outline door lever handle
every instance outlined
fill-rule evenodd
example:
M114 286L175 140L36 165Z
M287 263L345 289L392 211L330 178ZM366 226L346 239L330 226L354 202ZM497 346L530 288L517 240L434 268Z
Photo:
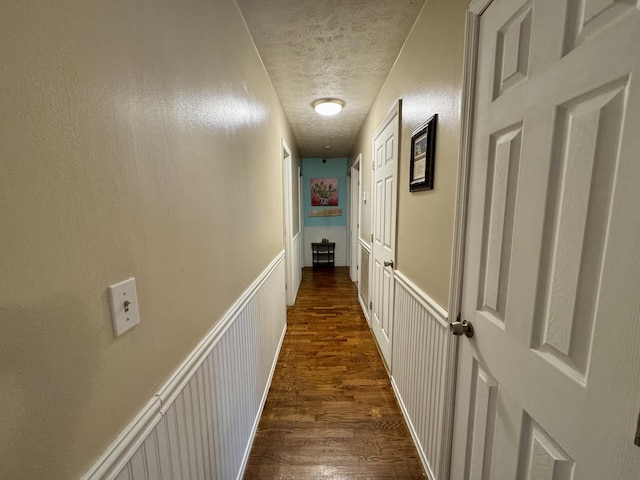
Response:
M389 267L394 268L394 264L393 260L389 261L384 261L384 265L385 267Z

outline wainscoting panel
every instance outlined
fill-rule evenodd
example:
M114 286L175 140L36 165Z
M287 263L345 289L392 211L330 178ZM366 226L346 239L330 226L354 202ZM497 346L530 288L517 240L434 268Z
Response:
M396 270L395 309L392 354L392 383L422 460L432 480L444 480L447 445L450 435L445 408L450 399L447 379L450 335L448 331L447 312Z
M293 287L292 285L293 292L291 306L295 301L302 277L303 258L302 260L303 237L302 230L293 238L292 258L291 262L293 270Z
M182 480L205 479L227 480L241 478L264 404L283 337L286 329L285 282L283 255L281 254L248 290L170 379L147 408L148 412L142 412L124 434L108 450L84 479L146 480ZM137 424L150 425L142 429Z
M358 295L361 306L368 323L371 327L371 323L369 313L369 285L370 277L369 272L370 263L371 247L360 239L358 244L360 259L360 267L358 287Z

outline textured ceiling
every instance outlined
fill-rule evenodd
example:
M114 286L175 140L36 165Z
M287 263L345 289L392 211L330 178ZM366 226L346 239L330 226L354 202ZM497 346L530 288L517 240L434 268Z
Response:
M345 157L349 155L364 120L422 7L424 0L236 0L244 17L290 123L303 157ZM314 100L326 97L340 98L346 103L343 111L335 117L323 117L315 113L311 105Z

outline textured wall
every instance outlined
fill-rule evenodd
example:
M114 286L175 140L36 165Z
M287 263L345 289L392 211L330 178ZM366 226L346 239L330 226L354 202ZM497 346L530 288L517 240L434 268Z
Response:
M0 479L76 478L93 462L240 294L282 249L282 164L280 138L283 134L299 159L282 110L233 0L178 0L96 2L29 0L3 3L0 12L0 296ZM137 277L142 324L121 337L113 339L106 286L131 276Z
M360 132L358 141L350 158L353 162L359 153L363 154L362 173L362 190L371 192L371 140L373 134L398 99L403 98L398 193L397 268L446 309L448 302L454 216L457 167L461 126L460 111L462 80L465 10L470 0L428 0L416 22L390 74L380 92ZM435 113L439 113L436 152L434 190L412 193L408 192L410 133ZM371 201L362 206L362 238L369 240L371 231Z

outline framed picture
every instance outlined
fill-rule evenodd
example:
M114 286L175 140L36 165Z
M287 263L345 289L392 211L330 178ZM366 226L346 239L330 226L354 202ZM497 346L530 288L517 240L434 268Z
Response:
M431 190L434 186L434 171L436 128L438 115L436 113L428 120L414 131L411 137L410 160L410 169L409 188L411 192L425 190Z
M310 187L311 195L311 206L338 206L339 202L338 189L338 178L312 178Z

